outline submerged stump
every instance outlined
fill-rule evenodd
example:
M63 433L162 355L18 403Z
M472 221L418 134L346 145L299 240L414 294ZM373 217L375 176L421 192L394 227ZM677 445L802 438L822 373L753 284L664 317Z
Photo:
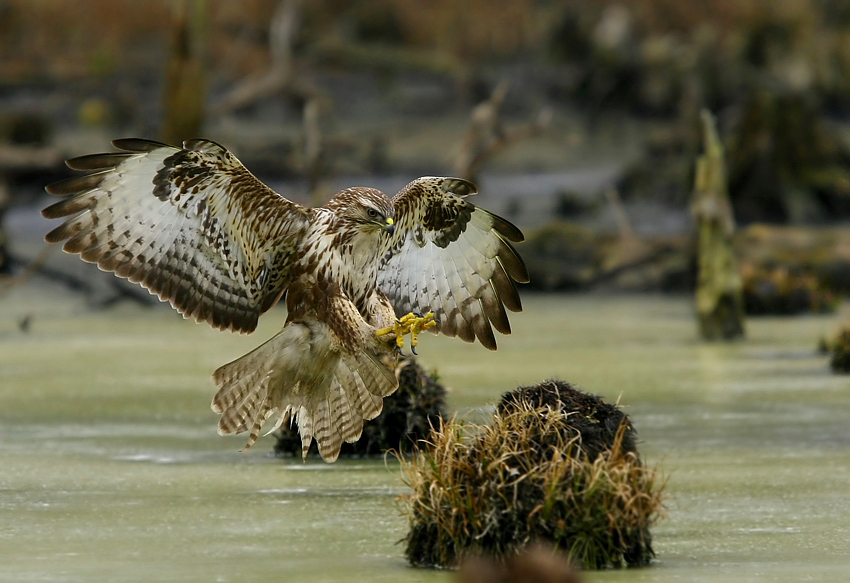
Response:
M418 442L427 438L433 425L439 424L444 414L446 389L438 381L436 375L429 375L410 357L400 363L396 370L400 387L391 395L384 398L382 412L377 418L364 422L363 432L360 439L353 443L343 443L339 457L354 457L370 455L380 455L389 450L408 451L414 448ZM301 456L301 440L296 422L277 432L274 453L280 457ZM318 456L317 444L313 439L308 455Z
M744 307L742 295L742 282L737 268L732 242L735 226L732 210L727 191L727 182L723 147L717 134L714 119L708 111L704 110L702 116L705 139L705 152L697 161L692 211L697 225L698 235L698 272L696 296L696 306L701 336L707 340L725 339L730 340L744 336Z
M428 447L411 460L402 462L412 493L400 500L410 523L405 554L411 564L421 566L455 567L467 556L487 555L505 561L538 540L566 552L573 563L585 568L597 568L646 565L653 556L649 526L660 516L662 487L657 470L643 467L635 447L635 432L627 414L596 396L583 393L563 381L549 381L530 387L522 387L502 397L491 425L475 426L446 421L433 431Z

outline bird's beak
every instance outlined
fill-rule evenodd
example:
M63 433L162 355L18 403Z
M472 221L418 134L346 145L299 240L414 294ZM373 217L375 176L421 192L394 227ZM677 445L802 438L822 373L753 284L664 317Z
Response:
M395 227L393 218L389 217L387 217L385 222L384 229L390 236L394 233Z

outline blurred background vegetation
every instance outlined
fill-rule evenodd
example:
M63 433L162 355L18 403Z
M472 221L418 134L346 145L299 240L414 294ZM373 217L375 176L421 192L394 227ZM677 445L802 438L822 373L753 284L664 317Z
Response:
M236 153L251 170L289 198L318 205L345 184L373 184L390 191L420 174L464 174L480 181L479 203L518 223L530 236L521 250L532 268L533 285L546 291L603 288L676 291L692 289L695 279L694 230L690 212L695 160L703 143L698 113L705 107L714 113L723 144L742 272L761 277L746 289L774 292L786 285L805 292L800 309L831 305L833 295L850 290L850 238L840 226L850 218L850 0L433 0L248 0L241 2L206 0L84 0L68 3L45 0L0 0L0 197L6 236L0 267L20 271L37 253L18 239L37 238L44 225L14 209L41 204L43 184L66 175L61 158L107 149L110 138L133 135L175 142L200 135L217 140Z

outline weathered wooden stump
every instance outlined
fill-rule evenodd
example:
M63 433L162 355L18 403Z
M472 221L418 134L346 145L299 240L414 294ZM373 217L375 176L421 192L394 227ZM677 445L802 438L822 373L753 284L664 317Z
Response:
M207 77L205 61L206 27L207 16L205 3L197 0L173 0L173 19L168 59L166 65L163 99L163 119L160 131L160 137L163 142L171 144L182 144L185 140L200 137L204 118L207 89Z
M692 211L697 225L698 239L698 271L696 297L696 306L701 336L707 340L725 339L730 340L744 336L744 308L742 296L742 283L733 251L732 241L735 225L727 190L723 147L719 139L713 117L704 109L702 116L704 131L704 153L697 161Z

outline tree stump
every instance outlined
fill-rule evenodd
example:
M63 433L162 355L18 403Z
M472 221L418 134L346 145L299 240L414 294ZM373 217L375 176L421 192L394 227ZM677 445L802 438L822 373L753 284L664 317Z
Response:
M199 137L204 119L207 79L205 60L205 46L207 14L205 0L173 0L173 20L168 60L166 65L163 101L163 121L160 130L160 137L163 142L170 144L181 144L186 140Z
M692 212L697 226L698 238L698 271L696 295L696 306L701 336L707 340L731 340L744 336L744 309L741 279L734 254L732 241L735 224L727 189L727 182L723 148L717 133L714 118L706 109L701 114L704 131L704 153L697 160Z

